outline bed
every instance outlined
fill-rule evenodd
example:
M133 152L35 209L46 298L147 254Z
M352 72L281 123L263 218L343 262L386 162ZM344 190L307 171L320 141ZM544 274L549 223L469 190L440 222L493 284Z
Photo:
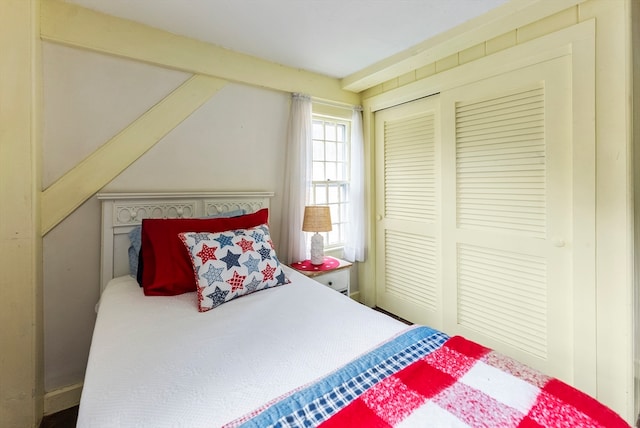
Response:
M158 296L140 286L142 266L134 276L130 259L133 236L144 218L145 229L157 219L195 218L245 212L230 219L244 219L269 209L270 192L128 194L100 194L103 207L102 229L101 296L80 405L77 427L361 426L628 426L618 415L587 395L464 338L450 336L425 326L410 326L362 305L280 263L268 272L270 280L243 295L241 282L256 278L259 268L251 255L263 254L262 264L278 261L268 234L268 227L259 226L210 232L182 231L178 237L190 259L197 290ZM222 285L208 276L222 259L235 270L229 283L233 291L218 301ZM232 243L219 241L225 234L240 243L242 255L249 242L273 252L246 253L248 262L229 261ZM237 282L240 267L250 270Z

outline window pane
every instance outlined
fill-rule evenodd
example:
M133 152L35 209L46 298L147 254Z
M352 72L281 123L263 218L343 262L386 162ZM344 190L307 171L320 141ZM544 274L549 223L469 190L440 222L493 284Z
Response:
M325 130L326 133L325 138L328 141L336 141L336 127L334 123L326 123Z
M346 184L344 184L340 186L340 197L341 201L345 202L349 202L348 193L348 185Z
M338 225L336 229L339 235L339 241L342 242L345 240L344 231L344 226L342 223Z
M322 140L313 140L313 152L312 157L314 161L321 161L325 160L324 141Z
M312 131L313 135L312 139L324 140L324 131L323 122L321 121L313 121L313 127Z
M337 230L333 230L330 232L328 232L329 237L328 238L328 244L331 245L335 245L339 243L340 242L339 237L339 231Z
M328 189L328 194L329 194L328 198L330 201L335 203L340 201L339 196L339 187L337 186L330 186ZM338 218L334 219L335 220Z
M321 185L317 185L316 187L315 194L315 199L314 201L316 205L323 205L327 203L327 195L326 186Z
M347 179L347 167L346 163L338 163L337 166L337 180L343 181Z
M335 248L344 244L345 234L348 227L348 198L349 160L350 154L349 150L350 126L348 121L330 120L315 115L313 122L312 161L312 183L311 204L329 205L332 218L332 231L324 234L326 246Z
M348 219L347 204L341 204L340 208L341 214L341 219L344 221L348 221Z
M331 204L333 205L330 205L330 213L332 222L334 222L335 223L340 221L339 210L339 205L335 204Z
M346 126L342 124L338 124L337 129L337 141L342 142L346 141L345 140L346 134Z
M313 162L312 170L312 180L315 181L322 181L326 180L324 170L324 162Z
M326 179L333 180L337 180L337 171L336 164L332 162L326 162Z
M346 156L346 151L347 145L344 143L338 143L336 148L337 154L337 160L340 161L346 161L347 157Z
M325 144L326 150L326 161L334 161L334 163L337 159L337 147L336 149L337 144L332 142L328 142Z

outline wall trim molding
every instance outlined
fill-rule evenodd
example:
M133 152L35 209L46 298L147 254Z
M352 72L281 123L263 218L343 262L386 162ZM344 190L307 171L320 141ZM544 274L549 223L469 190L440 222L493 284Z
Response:
M50 391L45 393L44 398L44 416L59 412L75 406L79 404L83 385L84 384L81 382Z

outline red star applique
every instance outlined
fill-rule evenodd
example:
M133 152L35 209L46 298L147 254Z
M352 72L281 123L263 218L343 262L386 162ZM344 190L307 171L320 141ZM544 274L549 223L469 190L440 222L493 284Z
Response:
M210 247L205 244L204 243L202 249L195 255L201 258L203 266L207 261L212 260L217 260L216 255L215 257L215 252L217 249L217 247Z
M246 278L246 276L239 275L237 271L235 271L234 270L233 277L225 282L229 283L231 286L231 292L233 292L239 289L243 289L243 283Z
M273 241L270 239L267 241L268 243L271 247L271 248L275 249L275 247Z
M267 262L267 265L265 269L260 272L263 274L264 278L265 281L274 279L274 277L273 275L276 270L276 268L275 267L271 267Z
M239 245L242 249L243 253L247 252L248 251L254 251L253 245L253 241L249 241L244 238L243 238L236 244Z

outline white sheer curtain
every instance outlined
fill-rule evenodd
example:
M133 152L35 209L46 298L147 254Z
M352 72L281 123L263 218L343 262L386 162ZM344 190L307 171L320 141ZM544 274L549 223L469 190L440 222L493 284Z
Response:
M344 257L349 261L364 261L365 257L365 236L364 219L365 205L364 182L364 150L362 116L362 109L358 107L353 109L351 128L351 171L349 199L349 226L344 249Z
M278 252L281 262L288 263L304 260L306 256L306 242L302 227L304 208L308 200L308 190L311 185L311 149L312 127L312 103L310 97L300 94L292 94L291 106L287 133L284 186L281 231Z

